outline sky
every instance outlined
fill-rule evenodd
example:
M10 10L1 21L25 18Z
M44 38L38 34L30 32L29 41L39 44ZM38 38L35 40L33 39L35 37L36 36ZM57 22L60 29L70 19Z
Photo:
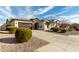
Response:
M74 23L79 23L79 6L0 6L0 24L5 23L6 19L9 18L33 18L46 19L57 19L62 20L64 20L62 19L67 20Z

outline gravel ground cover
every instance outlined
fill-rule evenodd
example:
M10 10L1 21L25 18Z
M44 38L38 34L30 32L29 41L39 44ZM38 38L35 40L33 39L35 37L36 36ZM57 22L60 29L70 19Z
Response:
M30 41L22 43L16 43L15 39L14 34L9 34L9 33L5 31L1 31L0 34L0 51L3 52L32 52L36 50L36 49L41 47L47 44L49 44L49 42L43 40L36 37L32 37Z

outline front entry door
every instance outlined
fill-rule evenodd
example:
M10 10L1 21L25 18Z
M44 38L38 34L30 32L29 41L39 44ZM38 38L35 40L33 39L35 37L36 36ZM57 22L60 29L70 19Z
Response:
M35 28L33 29L38 29L38 25L39 24L35 23Z

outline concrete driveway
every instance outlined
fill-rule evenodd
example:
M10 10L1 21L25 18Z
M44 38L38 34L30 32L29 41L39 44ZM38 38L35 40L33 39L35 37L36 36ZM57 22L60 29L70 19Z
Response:
M33 36L37 36L36 37L44 40L50 43L50 44L44 46L40 48L39 48L36 50L35 51L45 52L49 51L47 52L52 52L50 51L55 52L59 52L57 51L62 52L74 52L79 51L79 35L75 36L67 36L56 34L52 32L51 34L51 32L47 32L38 30L33 30Z

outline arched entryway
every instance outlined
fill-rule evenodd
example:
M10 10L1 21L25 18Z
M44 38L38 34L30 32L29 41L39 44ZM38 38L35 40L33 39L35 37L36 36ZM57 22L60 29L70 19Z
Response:
M34 25L34 29L38 29L38 23L35 23Z

